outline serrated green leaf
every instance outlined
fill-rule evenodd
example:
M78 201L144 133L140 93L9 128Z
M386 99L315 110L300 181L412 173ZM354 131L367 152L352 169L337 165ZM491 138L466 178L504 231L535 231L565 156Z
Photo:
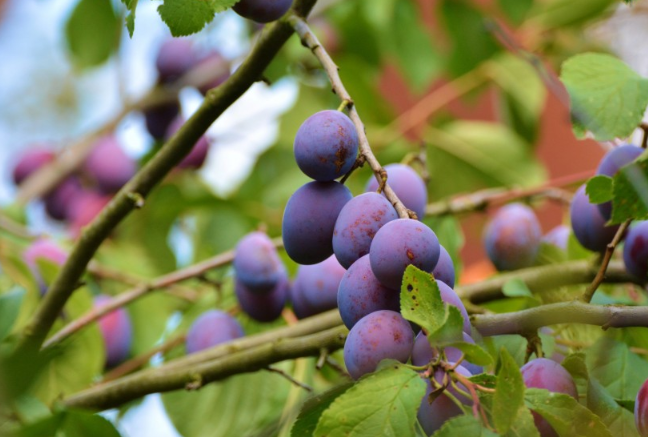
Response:
M586 356L583 352L579 352L568 355L562 362L561 365L571 374L573 378L578 378L589 379L589 372L585 360Z
M594 378L589 380L587 400L587 406L594 414L598 415L613 435L617 436L632 437L639 437L635 424L634 414L620 406Z
M291 429L291 436L296 437L312 436L317 426L317 424L322 414L333 402L338 397L347 391L354 384L350 382L337 386L332 389L308 399L303 405L301 409L298 417Z
M427 334L427 338L431 345L439 344L449 342L453 342L462 337L464 320L460 311L457 307L450 305L446 305L443 322L436 330Z
M73 60L78 66L85 68L99 65L106 61L119 46L119 21L110 0L80 0L74 9L65 26L65 32L68 46Z
M612 435L601 419L589 410L578 403L575 399L568 395L559 393L553 393L543 389L531 388L527 388L524 396L527 406L548 421L560 437L612 437Z
M630 135L639 124L648 105L648 80L643 78L620 60L610 55L594 53L586 53L574 56L563 63L560 77L570 95L572 120L577 124L592 132L597 140L602 141Z
M418 373L403 366L391 366L378 372L367 375L342 395L338 397L322 415L314 433L314 437L359 437L379 435L383 436L406 437L415 435L416 413L427 388L425 382Z
M529 408L523 407L518 412L513 422L510 430L505 435L505 437L540 437L539 431L535 425L533 416Z
M484 437L497 437L497 435L486 428L484 428L480 422L474 417L470 415L460 415L449 420L437 431L431 437L455 437L459 436Z
M21 305L26 291L22 288L16 287L10 291L1 295L0 296L0 341L4 339L11 331L18 317Z
M444 347L452 347L460 350L464 355L464 359L469 362L481 366L487 366L493 363L493 360L490 354L487 352L480 346L476 344L464 342L452 342L444 345Z
M630 164L620 169L614 177L613 186L613 196L612 201L613 205L611 223L615 224L619 224L630 218L637 220L643 220L648 219L648 160L642 159Z
M503 294L508 297L534 297L531 291L523 280L519 278L513 278L505 283L502 288Z
M500 434L506 434L509 430L514 422L519 410L524 409L524 397L525 387L522 376L516 362L506 349L502 348L500 352L500 366L497 375L496 390L493 399L492 416L495 427Z
M401 288L400 299L401 313L404 318L417 324L423 328L428 334L434 332L442 326L446 318L446 312L444 303L441 298L439 288L436 282L430 274L411 265L406 268Z
M589 197L589 202L593 204L598 204L610 201L613 197L613 179L604 175L597 175L587 181L586 189L586 193Z
M648 362L631 352L626 344L604 337L587 350L587 364L590 371L590 377L596 378L601 384L616 399L631 399L635 398L648 373Z
M203 29L205 25L212 21L215 15L215 11L208 1L182 0L164 0L163 4L158 7L158 13L162 19L169 28L173 37L186 36L198 32Z

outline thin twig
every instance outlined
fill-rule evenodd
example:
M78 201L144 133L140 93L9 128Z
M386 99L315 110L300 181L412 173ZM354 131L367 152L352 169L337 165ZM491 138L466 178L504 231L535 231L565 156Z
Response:
M607 245L600 268L592 282L587 288L582 298L583 302L590 302L600 284L604 281L607 269L616 247L623 237L632 220L628 219L620 226L611 242Z
M310 393L314 392L313 388L306 384L297 380L287 373L282 370L272 366L268 366L265 370L275 373L280 375L294 385L301 388Z

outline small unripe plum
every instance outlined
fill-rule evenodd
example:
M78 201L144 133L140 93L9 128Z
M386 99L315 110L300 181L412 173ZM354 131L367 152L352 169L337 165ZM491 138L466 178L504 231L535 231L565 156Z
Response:
M357 132L353 123L344 113L334 110L323 110L309 117L300 127L296 134L294 144L294 153L297 164L302 172L313 179L324 182L332 181L345 175L352 167L357 155L359 142Z
M409 166L402 164L389 164L384 167L388 175L387 183L405 206L417 214L418 220L424 217L428 198L426 185L422 178ZM368 182L365 189L366 192L377 191L379 185L377 180L372 176Z
M570 207L570 212L571 224L574 235L581 245L587 249L596 252L602 252L612 240L617 231L620 226L606 226L606 221L595 204L591 204L585 191L586 187L583 184L576 192L573 197Z
M455 284L455 272L454 265L452 259L446 249L440 244L440 252L439 259L435 267L432 271L434 278L443 282L449 286L450 288L454 288Z
M570 232L570 228L565 225L559 225L555 227L542 237L541 241L546 243L551 244L563 250L566 250Z
M639 279L644 281L648 280L648 221L641 221L637 223L628 231L624 245L623 256L624 261L627 271Z
M13 170L12 177L13 175L13 180L16 185L20 185L26 178L46 164L54 160L56 155L52 151L39 147L34 147L24 151L22 155L19 158Z
M540 246L541 232L538 220L532 209L527 206L517 203L513 203L500 208L485 228L484 237L484 243L488 257L498 270L514 270L532 266L535 261Z
M567 370L555 361L545 358L537 358L527 363L520 369L525 386L529 388L536 388L545 389L551 392L567 394L578 401L578 393L573 379ZM557 434L548 422L535 412L533 412L534 422L542 437L557 437Z
M429 402L429 396L433 390L431 381L426 378L427 387L425 395L422 400L417 415L420 424L427 435L431 435L443 426L443 424L450 419L463 413L461 409L445 392L436 397L432 403ZM466 397L461 395L449 382L445 390L446 390L462 403L467 406L471 403ZM437 383L442 385L445 378L449 378L442 369L438 369L434 374L434 378ZM455 367L455 371L463 376L468 377L473 375L461 365ZM457 386L464 392L469 391L461 384L457 382Z
M55 243L53 241L45 239L40 239L33 242L23 253L23 257L33 276L38 284L41 295L46 294L47 286L40 272L38 265L38 260L43 260L61 266L67 261L68 254Z
M620 168L632 162L644 152L644 149L633 145L626 144L616 147L607 153L602 159L597 169L596 175L604 175L613 178ZM598 208L606 222L611 218L612 206L612 202L608 201L597 205Z
M187 39L169 39L163 42L158 52L155 64L158 72L160 82L165 83L171 83L178 79L188 71L195 65L197 58L191 40Z
M194 321L187 334L186 341L186 350L187 354L194 353L234 339L239 338L244 336L244 332L238 321L233 317L227 313L217 310L210 310L205 312Z
M106 352L106 367L113 367L125 360L129 356L132 340L132 326L129 314L123 307L110 312L103 316L98 321L99 327L104 341ZM95 298L94 303L95 307L100 307L112 299L108 296L104 295L100 295Z
M240 307L248 316L257 321L262 322L270 322L277 319L281 315L289 296L289 290L290 284L285 272L282 278L278 280L274 287L267 292L263 293L253 292L237 278L235 282L235 291Z
M114 136L110 135L98 140L84 163L84 169L96 182L100 190L105 193L115 193L135 175L137 169L136 164L131 158L127 156Z
M641 387L636 397L634 410L635 422L638 432L641 437L648 437L648 379Z
M187 154L177 166L179 168L185 168L196 169L202 167L206 159L209 150L210 144L206 136L202 135L199 139L188 154ZM177 116L171 123L167 131L166 136L167 140L178 131L185 121L181 116Z
M416 220L406 219L398 219L389 222L379 229L371 243L370 250L370 260L373 273L382 284L391 289L400 290L403 276L407 266L413 265L422 270L429 272L434 269L438 261L440 253L440 245L434 232L426 225Z
M384 359L391 359L406 363L411 354L414 340L414 334L410 325L399 313L393 311L381 310L372 313L364 317L353 326L347 337L344 348L344 359L348 372L356 380L365 374L375 371L379 363Z
M346 270L342 267L334 256L331 256L324 261L320 263L312 265L303 265L299 267L296 277L293 283L293 287L302 298L307 307L318 313L337 307L338 288Z
M266 23L274 21L283 16L290 8L292 4L292 0L241 0L231 8L238 14L243 17L260 23Z

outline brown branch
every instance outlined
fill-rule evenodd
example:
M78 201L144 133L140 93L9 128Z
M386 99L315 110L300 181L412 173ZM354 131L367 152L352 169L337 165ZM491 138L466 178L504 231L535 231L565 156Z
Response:
M359 115L353 100L345 88L340 78L337 66L313 33L303 19L293 14L288 20L301 39L302 43L305 47L309 48L319 61L329 78L333 91L341 100L343 104L349 108L349 116L356 128L359 139L359 145L360 153L368 163L380 184L382 180L380 171L384 171L372 151L367 138L364 125ZM384 192L386 197L392 204L401 218L415 218L415 214L408 210L389 186L385 183Z

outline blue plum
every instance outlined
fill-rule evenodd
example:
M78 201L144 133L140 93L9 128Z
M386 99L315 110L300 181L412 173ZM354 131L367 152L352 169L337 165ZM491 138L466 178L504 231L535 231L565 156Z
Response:
M245 285L247 289L252 292L261 293L268 292L274 288L281 278L285 278L285 269L279 257L276 249L271 239L264 232L252 232L243 237L236 246L233 265L236 276L241 283Z
M379 363L384 359L392 359L405 363L409 358L413 349L414 334L410 325L399 313L387 310L380 310L372 313L364 317L353 326L347 337L344 348L344 360L348 371L354 379L358 379L365 374L375 371Z
M218 86L226 80L229 76L229 63L218 51L213 51L201 57L194 68L195 71L199 71L201 75L209 79L198 85L198 89L202 94L206 94L209 90Z
M235 282L235 294L242 310L253 319L262 322L270 322L276 319L281 315L289 296L289 290L290 284L288 278L284 275L270 291L262 294L252 291L237 278Z
M352 198L352 194L347 187L337 182L310 182L299 188L290 198L285 208L282 223L282 231L285 250L292 260L300 264L307 265L319 263L333 254L332 239L336 220L344 205Z
M567 245L570 232L570 228L565 225L559 225L555 227L542 237L541 241L546 243L551 244L563 250L567 250Z
M160 82L165 83L170 83L175 81L187 72L196 64L197 58L191 40L182 38L182 39L173 38L164 41L158 51L155 63L158 73Z
M628 232L626 236L623 253L623 258L627 271L639 279L644 281L648 280L648 221L640 221L633 226Z
M274 21L283 16L290 8L292 4L292 0L241 0L234 5L232 9L241 16L259 23L266 23Z
M106 353L106 367L113 367L125 360L129 355L132 342L132 324L128 313L124 308L119 308L104 315L98 321L99 327L104 341ZM103 295L99 295L95 297L94 303L95 307L101 307L111 300L109 296Z
M293 286L295 293L301 296L306 306L316 313L318 313L337 307L337 300L338 288L343 277L346 271L338 262L334 256L331 256L322 262L312 265L303 265L299 267Z
M484 234L484 243L488 257L498 270L514 270L534 265L540 245L541 229L537 217L530 207L517 203L513 203L500 208L487 225Z
M43 198L46 212L51 217L57 220L69 220L71 217L71 210L74 199L82 193L83 189L80 180L75 176L70 176L65 179Z
M440 253L438 261L436 265L432 271L434 278L443 282L449 286L449 287L454 288L455 284L455 272L454 265L452 259L446 249L440 244Z
M177 101L166 102L145 108L144 113L146 129L155 140L163 140L172 122L180 113L180 103Z
M97 140L91 152L86 159L84 163L84 169L96 182L100 190L104 193L112 193L116 192L134 176L137 170L136 163L124 152L116 138L112 135L108 135Z
M294 153L297 164L303 173L315 180L324 182L333 180L343 176L351 169L356 158L358 150L358 136L355 127L350 119L343 112L332 110L324 110L312 115L301 125L296 134L294 144Z
M429 401L429 397L433 390L430 379L426 379L427 387L426 393L421 402L417 415L418 420L427 435L431 435L439 429L448 420L463 413L460 407L445 393L440 394L431 404ZM465 405L469 405L471 402L458 392L452 385L448 384L446 390ZM434 379L439 385L443 385L444 378L449 378L442 369L438 369L434 374ZM470 372L459 364L454 370L463 376L468 377L473 376ZM462 391L467 392L467 389L461 383L456 384Z
M309 306L304 297L302 289L295 288L293 285L289 289L289 298L292 304L293 311L295 315L298 319L306 318L311 316L317 314L316 310Z
M227 313L217 310L209 310L200 315L192 324L186 336L186 352L189 354L197 352L234 339L239 338L244 336L244 332L238 321L233 317Z
M432 348L424 332L420 332L416 337L412 353L412 364L416 366L424 366L436 359L438 352L437 348ZM444 350L446 358L449 362L455 362L461 358L462 352L458 349L451 347L446 347ZM483 368L474 364L464 361L460 364L473 375L478 374L483 372ZM474 344L475 342L469 335L464 332L463 335L463 341L465 342Z
M343 323L350 329L364 316L379 310L389 310L397 312L400 310L400 291L390 289L382 285L376 278L371 269L369 255L365 255L352 264L346 272L341 280L337 294L337 303Z
M377 279L388 288L400 290L403 275L408 265L413 265L424 271L431 272L435 267L440 255L440 245L434 232L426 225L416 220L406 219L398 219L389 222L378 230L370 246L370 258L372 270Z
M418 220L424 217L428 198L426 185L422 178L409 166L402 164L390 164L383 167L387 171L388 177L387 184L392 188L397 196L407 208L413 211L417 214ZM365 189L366 192L377 191L379 185L377 180L372 176L368 182Z
M598 166L596 174L612 177L618 172L620 168L632 162L644 152L644 149L633 145L626 144L617 147L608 152L603 158ZM611 218L612 206L612 202L606 202L597 205L601 214L606 221Z
M595 204L589 203L589 198L585 192L585 185L582 185L573 196L570 208L570 212L571 224L574 235L581 245L587 249L596 252L600 252L604 251L613 238L620 226L606 226L606 221Z
M335 225L332 242L335 255L342 266L348 268L359 258L369 253L371 242L377 231L385 224L398 218L396 211L387 199L374 192L370 192L354 197L342 208Z

